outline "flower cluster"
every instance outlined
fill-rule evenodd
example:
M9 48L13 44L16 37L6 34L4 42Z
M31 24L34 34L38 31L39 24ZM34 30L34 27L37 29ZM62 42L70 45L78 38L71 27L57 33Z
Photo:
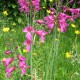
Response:
M60 32L65 32L67 27L68 27L68 25L67 20L71 20L70 21L74 22L74 19L80 16L80 8L74 9L70 8L72 9L68 8L67 9L64 5L63 10L63 12L59 12L57 15L57 17L56 15L55 17L56 11L54 8L50 8L49 11L48 15L46 16L42 19L35 20L37 21L35 22L41 25L46 25L46 27L50 30L47 32L43 30L37 30L39 31L34 30L31 26L26 26L25 30L24 28L23 31L24 32L26 33L26 37L25 35L26 39L23 43L23 45L26 45L26 50L29 51L30 51L30 47L32 43L33 44L32 38L32 34L34 33L38 35L43 43L44 43L45 37L45 35L51 32L54 27L57 21L58 25L59 30L60 28ZM71 15L65 14L66 11L69 11L73 14ZM35 3L36 0L32 0L32 4L35 4L36 6L37 2Z
M2 62L4 65L6 69L5 72L7 73L7 77L11 77L10 76L12 72L15 68L15 66L13 66L9 68L9 64L15 59L13 58L6 58L8 59L3 59Z
M18 0L18 2L21 8L20 9L21 13L23 10L25 14L26 13L28 12L28 5L29 3L25 0Z
M39 5L40 7L39 3L40 5L40 0L31 0L31 4L34 6L35 10L39 11L40 9Z
M21 12L24 11L22 12L27 13L28 12L30 8L29 5L35 8L34 9L34 10L39 11L40 9L40 4L39 6L40 0L32 0L29 2L25 0L18 0L18 2L20 6L20 10Z
M49 31L53 29L54 25L54 15L55 11L54 13L55 9L54 8L50 8L50 12L49 13L50 15L45 16L43 20L36 20L36 23L43 25L46 25L49 30Z
M33 45L32 38L32 33L34 33L34 29L30 26L26 26L26 28L22 30L22 31L26 33L26 37L25 35L26 39L23 43L23 45L26 45L26 50L29 51L30 51L30 47L32 43Z
M45 16L43 20L36 20L36 23L43 25L45 24L46 25L48 29L52 30L52 29L54 26L54 16L50 15L46 16Z
M64 13L60 13L56 16L58 23L59 27L61 32L65 32L66 31L66 27L69 25L66 23L67 20L74 21L74 18L73 17L68 15ZM51 12L49 13L51 14L43 18L45 19L42 20L36 20L37 23L42 25L46 24L47 28L50 28L48 29L52 30L55 24L55 20L54 22L55 18L54 17L55 9L51 8L50 10Z
M37 30L39 31L35 31L35 32L40 38L43 43L44 43L45 37L45 35L48 33L43 30Z
M26 28L25 28L21 31L26 33L25 37L26 39L23 43L23 45L26 45L26 50L29 51L30 51L30 47L32 43L33 44L32 40L32 36L33 34L37 34L40 38L43 43L44 43L45 37L44 36L48 33L43 30L37 30L39 31L34 30L31 26L26 26Z
M67 18L68 19L72 21L74 21L74 19L70 16L63 13L59 13L58 18L58 24L61 32L65 32L66 31L66 27L69 25L66 23Z
M52 29L54 26L54 16L50 15L49 15L45 17L44 18L45 23L47 26L47 28Z
M5 67L5 72L7 73L7 77L11 77L10 76L13 71L13 69L14 71L16 67L15 66L9 67L9 66L14 59L15 58L6 58L8 59L4 58L3 58L2 62ZM25 68L29 68L29 66L27 66L25 60L27 59L25 58L19 54L18 55L18 61L19 59L18 67L20 68L22 76L23 75L24 75L26 71ZM6 54L6 53L5 52L5 54Z
M71 12L72 15L74 19L80 17L80 8L75 8L77 9L72 8L68 8L67 11Z
M18 62L19 67L21 70L21 74L24 75L26 71L25 69L30 67L28 66L27 66L25 62L26 58L25 58L20 55L18 55L19 63Z

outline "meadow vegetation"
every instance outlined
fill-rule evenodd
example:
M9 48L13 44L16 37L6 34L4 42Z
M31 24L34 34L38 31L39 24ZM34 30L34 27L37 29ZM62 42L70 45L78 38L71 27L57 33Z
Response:
M2 2L1 0L0 6L4 5L3 8L1 6L0 11L0 80L80 80L80 7L80 1L78 0L17 0L19 1L14 0L13 2L10 0L6 2L7 1L3 0Z

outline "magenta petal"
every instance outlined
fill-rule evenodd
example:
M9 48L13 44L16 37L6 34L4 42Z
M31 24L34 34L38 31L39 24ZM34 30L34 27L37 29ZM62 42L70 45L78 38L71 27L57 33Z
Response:
M15 58L8 58L2 61L2 63L5 64L3 65L7 67L13 60Z
M42 42L44 43L45 38L43 36L41 37L40 37Z
M40 5L39 7L40 1L41 0L31 0L31 4L34 6L35 10L39 11L40 9Z
M28 39L24 41L23 44L24 45L29 45L33 44L32 40L31 40Z
M17 56L19 60L24 61L27 59L25 58L19 54L17 55L19 56Z
M20 11L22 12L23 11L25 13L29 12L28 11L28 5L29 3L25 0L18 0L18 2L20 6Z
M44 43L45 38L43 37L48 33L43 30L40 30L35 32L40 38L43 43Z
M70 16L66 14L62 13L59 13L57 17L58 17L58 24L61 32L65 32L66 31L66 27L68 27L67 20L75 21L74 20L71 16Z
M32 39L32 35L29 31L28 34L27 32L25 37L30 40Z
M36 23L44 25L44 21L42 20L36 20Z
M44 36L48 33L43 30L39 30L39 31L34 32L39 36Z
M23 29L22 32L33 32L34 34L34 29L30 26L25 26L27 27Z
M21 68L21 73L23 76L26 72L25 68Z
M27 66L25 61L23 60L25 60L22 56L18 55L19 57L19 61L18 66L21 71L21 74L24 75L25 73L27 68L29 68L29 66Z
M30 51L30 45L27 45L26 48L27 51Z
M7 50L5 53L5 54L9 54L13 52L11 50Z
M26 68L30 68L30 66L26 66Z
M25 62L20 60L19 61L19 68L23 68L23 67L25 64Z
M12 72L15 68L14 66L10 68L9 67L6 71L7 75L7 77L11 77L10 76Z
M26 39L23 43L23 45L27 45L27 41Z
M53 15L49 15L45 17L44 18L45 23L47 26L47 28L52 29L54 26L54 16Z

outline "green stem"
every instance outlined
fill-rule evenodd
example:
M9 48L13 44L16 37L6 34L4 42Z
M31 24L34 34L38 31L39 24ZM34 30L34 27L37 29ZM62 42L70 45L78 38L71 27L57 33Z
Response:
M46 80L48 80L48 75L49 77L48 73L49 75L49 69L50 59L52 55L53 49L54 44L52 43L52 44L49 55L47 67L46 72L47 72L46 75ZM53 36L52 42L53 42L54 38Z
M30 58L30 64L31 62L30 66L31 78L31 80L33 79L33 75L32 64L32 55L33 49L33 45L31 45L31 50L30 54L31 52L30 56L31 60ZM34 16L32 24L33 29L34 27L35 23L34 25L35 16L35 12L34 11ZM32 38L32 42L33 40L34 41L34 38ZM31 17L31 16L30 15L30 17ZM30 18L30 20L31 20L31 19ZM34 43L34 42L33 42L33 43Z
M30 58L30 68L31 76L31 80L32 80L32 45L31 47Z
M54 46L51 48L54 48L54 52L52 58L52 60L50 64L50 80L52 79L52 71L53 63L55 58L56 52L56 40L55 42L56 36L56 26L54 30L55 31L53 35L54 35L53 39L54 37L54 44L53 42ZM55 76L54 79L55 80Z
M75 39L76 51L76 55L78 53L77 48L77 34Z
M55 26L55 28L54 32L55 30L54 35L54 52L52 58L52 60L50 64L50 80L52 80L52 74L54 69L54 80L55 80L56 76L55 72L56 74L57 62L57 57L58 51L58 47L60 40L59 42L60 33L59 31L58 41L55 40L57 36L57 28ZM54 66L54 67L53 68L53 66Z

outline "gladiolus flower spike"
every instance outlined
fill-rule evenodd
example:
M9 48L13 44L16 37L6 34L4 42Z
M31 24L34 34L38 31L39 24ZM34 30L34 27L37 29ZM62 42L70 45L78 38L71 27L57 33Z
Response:
M31 67L29 67L29 65L28 67L25 61L27 59L23 57L24 56L18 55L19 62L18 65L21 71L22 76L23 75L26 73L26 69Z

